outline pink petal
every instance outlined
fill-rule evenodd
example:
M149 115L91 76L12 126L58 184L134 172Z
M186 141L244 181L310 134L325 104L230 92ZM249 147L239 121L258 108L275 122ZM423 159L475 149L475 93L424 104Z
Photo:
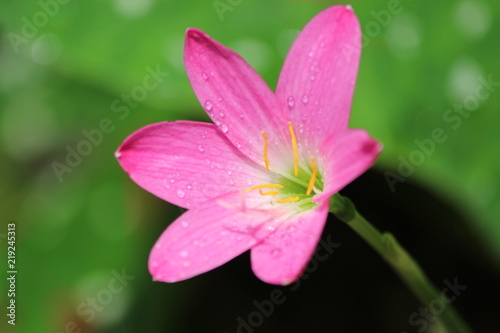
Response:
M328 210L328 201L325 201L316 208L286 220L275 233L271 235L262 243L252 248L251 253L252 268L254 272L259 278L265 282L273 284L286 285L291 283L298 279L307 265L314 253L318 242L320 238L327 218Z
M119 163L135 182L144 189L165 200L179 206L186 208L196 207L205 201L231 191L243 189L259 184L268 183L270 174L238 151L213 124L184 121L177 122L165 122L147 126L135 132L125 140L116 153Z
M253 204L251 199L244 203L240 201L239 194L235 192L223 196L205 203L198 209L192 209L183 214L168 227L160 237L153 248L149 260L149 270L156 281L175 282L187 279L213 269L225 263L259 243L275 230L281 213L269 209L265 210L247 206Z
M281 167L279 163L281 154L279 149L283 142L289 142L288 125L283 110L279 107L275 96L262 79L245 60L233 51L212 39L203 32L195 29L188 29L186 39L184 58L188 76L194 91L200 102L213 121L237 148L250 158L263 166L263 151L264 141L260 131L265 132L269 140L269 158L275 171Z
M355 130L346 130L330 136L324 141L320 149L321 155L320 167L323 171L324 188L322 193L313 198L315 202L319 202L336 193L371 167L382 149L382 145L370 137L365 130L353 129Z
M304 28L294 43L286 59L277 85L276 94L281 106L290 110L290 118L295 127L302 128L304 134L298 133L299 141L305 142L309 148L317 147L323 137L340 130L347 128L359 62L361 43L361 34L358 20L350 7L342 6L333 6L319 13Z

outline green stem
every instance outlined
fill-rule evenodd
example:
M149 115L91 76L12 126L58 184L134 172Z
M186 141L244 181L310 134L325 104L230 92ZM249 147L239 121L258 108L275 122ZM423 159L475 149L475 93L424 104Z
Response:
M429 280L420 266L405 249L401 246L393 235L389 233L382 233L368 222L363 216L359 214L355 207L349 199L336 194L332 198L330 202L330 212L335 215L344 222L360 236L385 260L413 293L424 307L428 307L432 301L441 299L441 294ZM443 313L437 318L448 333L469 333L471 331L467 325L460 317L451 304L446 304Z

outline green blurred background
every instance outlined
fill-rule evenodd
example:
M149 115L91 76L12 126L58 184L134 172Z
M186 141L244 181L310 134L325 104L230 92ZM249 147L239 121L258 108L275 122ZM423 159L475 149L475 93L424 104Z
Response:
M1 305L0 332L320 332L419 332L423 326L410 323L409 316L421 306L387 267L363 242L332 217L324 234L342 246L295 290L265 285L252 275L247 254L205 275L173 285L152 282L146 266L150 248L165 227L183 211L139 189L120 168L113 154L124 138L138 128L159 121L184 119L209 121L188 84L182 59L184 33L187 27L197 27L244 56L273 88L288 48L305 22L336 1L234 0L201 1L125 0L99 1L54 0L24 1L3 0L0 5L0 193ZM404 0L351 1L365 32L361 64L350 126L365 128L384 144L384 150L374 169L344 190L376 226L394 233L422 265L439 289L444 287L443 280L456 278L468 287L454 304L477 332L498 332L500 239L500 157L499 150L500 100L499 31L500 5L499 1L473 0L431 2ZM7 325L6 243L7 223L17 223L17 326ZM256 305L277 288L288 298L259 324L242 327L239 316L247 322ZM429 143L435 129L441 129L441 140L426 154L416 141ZM143 81L150 71L162 71L155 89L145 89ZM72 150L83 150L87 156L67 158ZM110 286L123 271L129 278ZM85 133L96 133L90 145ZM452 111L464 105L462 113ZM137 98L125 101L133 93Z

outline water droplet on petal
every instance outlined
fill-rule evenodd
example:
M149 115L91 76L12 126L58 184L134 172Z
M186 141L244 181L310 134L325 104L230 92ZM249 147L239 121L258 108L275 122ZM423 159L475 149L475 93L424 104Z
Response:
M207 136L207 131L203 131L202 134L201 133L203 139L205 139Z
M208 76L205 72L202 74L202 78L206 81L210 78Z
M280 249L276 248L275 248L271 251L271 255L276 255L280 253L281 251Z
M221 126L221 130L223 133L227 133L228 131L228 126L226 124L222 124Z
M252 185L252 180L250 179L248 179L247 182L248 185Z
M184 198L185 196L185 192L182 190L180 188L177 192L177 196L180 198Z
M220 117L223 118L224 116L224 112L221 110L219 113Z
M188 183L186 186L187 189L191 190L192 189L192 185Z
M315 80L315 76L313 75L312 75L309 77L311 81L314 81Z
M198 148L198 149L200 152L204 152L205 151L205 147L203 145L199 145Z
M180 255L182 258L186 258L189 254L189 252L184 250L185 251L181 251L180 254Z
M206 104L204 105L206 110L209 111L211 111L213 107L212 103L208 100L204 103Z
M295 102L294 98L290 96L287 101L288 102L288 106L290 110L294 107L295 103Z
M302 98L302 102L305 104L307 104L309 100L308 95L304 94Z
M183 221L182 220L181 225L183 228L188 228L189 226L189 222L185 221Z
M313 57L314 55L313 51L311 50L308 55L310 56L308 57Z
M223 97L218 97L218 101L221 102L223 101Z

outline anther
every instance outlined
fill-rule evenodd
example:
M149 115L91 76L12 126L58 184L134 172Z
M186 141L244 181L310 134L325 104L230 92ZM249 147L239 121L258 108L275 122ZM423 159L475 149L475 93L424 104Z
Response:
M247 192L251 191L255 189L268 188L272 189L275 188L283 188L283 185L279 184L261 184L263 185L259 185L246 189Z
M279 191L273 191L263 192L263 191L259 189L260 196L261 195L266 196L271 195L271 196L279 194Z
M267 171L269 171L269 167L268 150L268 140L267 136L264 131L261 131L261 134L264 140L263 157L264 162L266 170Z
M311 157L312 171L311 177L308 184L308 188L306 192L307 195L310 195L314 187L315 182L317 174L317 169L314 157Z
M295 197L288 197L284 199L280 200L275 201L278 203L282 203L295 202L300 200L301 199L297 196Z
M298 177L298 173L299 169L298 170L299 160L298 155L297 142L292 123L290 122L288 122L289 130L291 136L293 153L294 163L294 175Z

